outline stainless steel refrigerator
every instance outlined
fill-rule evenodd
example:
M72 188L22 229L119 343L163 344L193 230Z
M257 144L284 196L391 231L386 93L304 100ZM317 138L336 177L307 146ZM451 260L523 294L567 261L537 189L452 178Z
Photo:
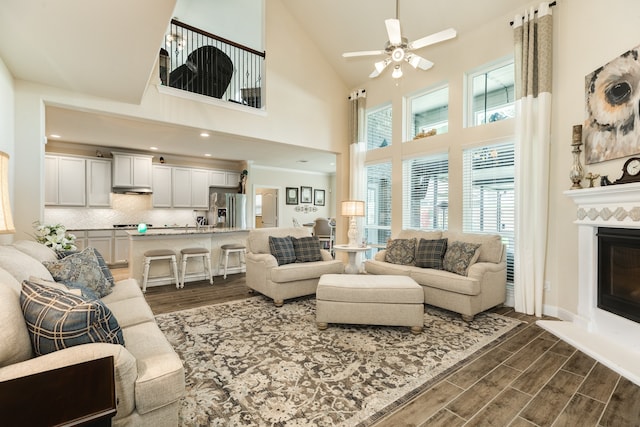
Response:
M226 205L226 221L225 226L234 228L245 229L247 228L246 213L246 194L232 193L225 193Z

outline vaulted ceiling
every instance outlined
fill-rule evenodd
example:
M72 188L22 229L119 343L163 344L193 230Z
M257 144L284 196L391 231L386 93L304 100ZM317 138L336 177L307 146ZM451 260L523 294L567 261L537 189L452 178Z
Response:
M107 2L80 0L41 0L37 1L3 0L0 18L0 56L13 76L19 80L30 81L66 90L129 103L139 103L153 73L157 52L174 9L175 0L111 0ZM365 81L372 70L372 57L344 59L341 52L382 49L387 39L384 20L396 16L395 0L281 0L286 7L344 81L347 87L355 87ZM480 25L487 20L531 4L530 0L493 0L482 2L474 0L399 0L399 15L403 33L410 41L452 26L462 33ZM70 135L65 139L89 142L96 139L96 135L105 135L96 144L110 140L129 141L131 148L147 149L151 142L141 137L146 134L157 136L158 123L136 121L127 127L108 116L91 116L93 127L79 126L83 119L87 122L86 112L74 112L53 108L46 129ZM312 160L303 167L308 170L328 171L328 154L271 143L262 163L275 166L292 165L295 160L307 155ZM254 154L252 142L241 138L227 145L229 152L223 153L228 159L243 160ZM193 130L172 127L169 136L183 142L179 149L184 154L201 141L191 141ZM136 129L135 133L117 135L120 129ZM193 155L201 155L200 151L193 151Z

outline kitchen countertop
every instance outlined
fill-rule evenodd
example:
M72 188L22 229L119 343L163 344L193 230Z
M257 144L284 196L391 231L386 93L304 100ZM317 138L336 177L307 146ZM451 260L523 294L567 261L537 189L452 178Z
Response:
M250 229L231 228L225 227L209 227L205 226L200 228L192 227L187 228L183 227L177 228L150 228L144 233L140 233L134 229L127 229L127 234L138 237L151 236L187 235L194 234L214 234L225 233L246 232Z

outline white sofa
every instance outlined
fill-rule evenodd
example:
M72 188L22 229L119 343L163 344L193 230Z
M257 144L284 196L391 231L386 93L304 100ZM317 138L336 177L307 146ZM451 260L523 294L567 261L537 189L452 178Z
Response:
M386 255L386 250L379 251L372 260L366 260L363 265L367 274L404 275L409 276L422 286L424 293L424 303L456 312L461 314L464 320L471 321L476 314L503 303L506 298L506 248L499 235L465 233L450 231L436 231L402 230L396 238L403 239L416 238L418 243L421 238L429 240L447 238L449 245L455 241L480 244L480 251L477 261L470 266L466 276L443 270L391 263L385 261Z
M35 357L27 328L20 305L21 283L32 276L46 280L54 280L41 262L57 260L52 250L38 243L24 240L0 247L0 322L3 326L0 330L0 382L86 361L113 355L117 405L117 413L112 420L112 426L178 426L179 401L185 390L185 377L182 363L170 344L160 330L136 280L128 279L116 282L112 292L101 300L110 309L122 329L125 345L102 343L83 344Z
M311 230L305 227L290 227L288 228L268 228L254 229L250 231L247 240L246 269L246 283L248 287L272 299L276 306L282 306L284 300L302 296L315 294L320 276L324 274L341 274L344 270L344 264L339 260L334 260L328 251L321 249L322 261L306 262L302 263L298 262L283 265L279 265L276 259L271 253L269 243L269 236L280 237L291 236L297 238L311 236Z

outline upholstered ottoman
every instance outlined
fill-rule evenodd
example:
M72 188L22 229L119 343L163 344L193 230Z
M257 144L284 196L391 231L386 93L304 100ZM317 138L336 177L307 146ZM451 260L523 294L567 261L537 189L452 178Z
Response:
M316 320L318 329L322 330L327 328L329 323L363 324L397 326L409 326L414 334L422 332L424 317L424 293L421 286L408 276L384 275L355 275L325 274L320 277L316 292Z

